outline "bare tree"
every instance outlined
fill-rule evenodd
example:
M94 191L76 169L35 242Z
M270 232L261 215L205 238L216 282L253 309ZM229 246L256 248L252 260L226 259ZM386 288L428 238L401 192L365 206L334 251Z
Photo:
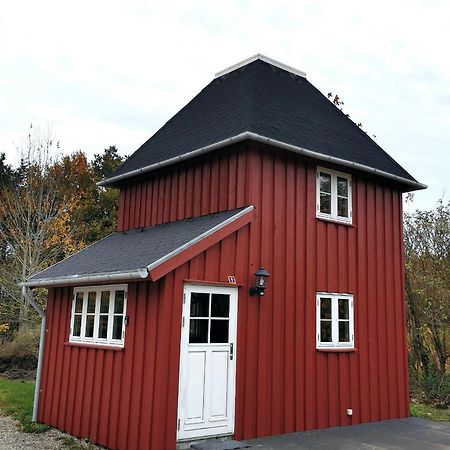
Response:
M22 298L18 284L74 250L70 221L70 211L73 206L73 200L66 199L61 188L61 180L51 169L56 159L59 144L54 142L49 131L44 132L31 126L26 141L21 150L21 164L16 173L16 183L0 187L0 243L3 250L0 260L0 283L6 300L1 307L15 309L19 303L19 328L28 328L29 320L28 305Z

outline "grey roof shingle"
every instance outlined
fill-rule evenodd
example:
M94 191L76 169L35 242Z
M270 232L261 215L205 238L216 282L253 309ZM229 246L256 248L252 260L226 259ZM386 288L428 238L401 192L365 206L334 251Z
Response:
M360 164L413 182L417 181L363 131L337 108L317 89L303 77L277 67L265 61L258 59L242 67L215 79L208 85L133 154L111 175L110 179L180 156L245 132L251 132L280 142L309 150L321 154Z
M237 215L247 208L240 208L231 211L227 211L159 225L141 229L134 229L123 232L116 232L28 279L27 284L41 280L54 279L63 277L92 275L117 272L123 272L143 269L196 238Z

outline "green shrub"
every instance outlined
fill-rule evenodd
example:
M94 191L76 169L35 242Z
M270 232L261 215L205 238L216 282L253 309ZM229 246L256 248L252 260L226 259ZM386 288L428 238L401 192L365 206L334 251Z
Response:
M450 422L450 409L438 409L432 405L420 403L412 402L410 406L410 412L412 417L416 417L434 420L442 421L446 421Z
M448 405L450 402L450 374L447 372L443 377L438 368L430 364L426 370L416 370L414 367L410 367L410 389L412 399L419 402L435 404L436 405Z
M33 378L37 364L39 347L39 329L28 331L17 331L13 336L12 340L0 342L0 372L4 377L12 379L26 379Z

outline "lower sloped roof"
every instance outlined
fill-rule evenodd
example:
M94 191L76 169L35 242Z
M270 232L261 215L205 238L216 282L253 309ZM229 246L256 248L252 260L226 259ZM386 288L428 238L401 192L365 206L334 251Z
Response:
M166 273L160 267L166 263L167 272L174 267L174 263L167 265L174 258L178 258L178 265L194 256L193 250L196 245L197 254L250 221L253 206L247 207L149 227L114 233L58 263L31 277L22 286L32 287L58 285L71 285L80 283L147 278L150 273L150 279L155 279L151 272L155 270L156 280Z

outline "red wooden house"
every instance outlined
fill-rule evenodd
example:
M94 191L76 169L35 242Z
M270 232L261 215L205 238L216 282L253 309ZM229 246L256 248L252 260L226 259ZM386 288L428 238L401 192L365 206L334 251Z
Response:
M409 416L406 350L402 239L402 193L424 188L309 82L304 73L259 55L217 74L216 78L133 154L103 185L121 189L117 232L27 280L24 287L48 287L47 324L39 391L37 420L113 449L174 450L179 442L224 435L242 439Z

